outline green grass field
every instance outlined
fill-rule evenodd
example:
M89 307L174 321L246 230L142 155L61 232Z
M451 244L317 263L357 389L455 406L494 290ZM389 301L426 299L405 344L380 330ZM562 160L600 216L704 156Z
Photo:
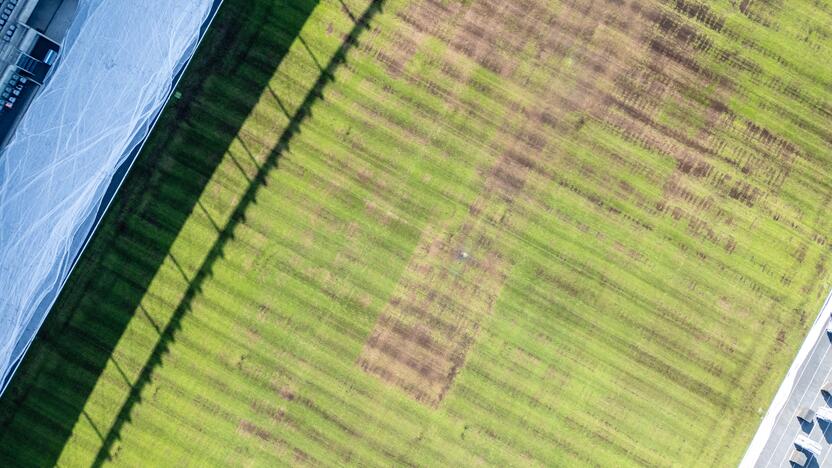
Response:
M737 464L829 288L832 189L832 65L832 3L806 0L674 1L322 0L228 0L180 87L184 98L170 105L0 405L0 459L3 465L374 465L723 466Z

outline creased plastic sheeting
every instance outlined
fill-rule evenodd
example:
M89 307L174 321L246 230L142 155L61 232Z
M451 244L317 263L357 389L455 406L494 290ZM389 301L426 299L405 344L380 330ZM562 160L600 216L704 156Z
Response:
M0 155L0 394L5 389L12 374L46 316L96 222L96 216L119 169L143 141L170 94L173 82L192 56L199 41L201 28L208 21L215 0L82 0L65 40L59 61L22 119L13 137Z

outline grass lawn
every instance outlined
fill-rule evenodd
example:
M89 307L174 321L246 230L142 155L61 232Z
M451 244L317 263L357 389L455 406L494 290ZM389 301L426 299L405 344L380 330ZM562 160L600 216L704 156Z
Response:
M180 87L184 98L170 105L0 405L0 460L13 465L338 465L732 465L738 462L829 288L832 187L832 61L832 5L806 0L771 2L471 0L228 0Z

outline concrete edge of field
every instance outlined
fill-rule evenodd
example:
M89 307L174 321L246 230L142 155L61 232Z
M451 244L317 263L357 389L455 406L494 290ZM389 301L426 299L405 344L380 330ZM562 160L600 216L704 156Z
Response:
M765 415L739 465L740 468L751 468L755 466L771 434L778 416L790 397L797 379L799 370L809 356L811 350L823 334L827 324L832 316L832 291L831 291L809 331Z

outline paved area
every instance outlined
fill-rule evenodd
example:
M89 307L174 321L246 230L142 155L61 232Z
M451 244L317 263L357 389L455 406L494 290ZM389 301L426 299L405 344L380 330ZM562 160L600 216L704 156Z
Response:
M825 407L832 408L832 396L822 393L820 388L828 382L832 382L832 335L826 332L832 312L832 301L828 299L808 335L784 381L740 466L745 467L779 467L800 466L789 463L789 458L794 449L799 449L794 443L796 438L802 434L819 444L821 449L819 456L810 458L805 467L832 467L832 425L815 417L811 423L804 422L796 417L799 407L807 407L815 411Z
M819 421L815 418L812 424L802 422L795 416L799 407L805 406L816 410L832 401L823 396L820 389L826 382L832 380L832 353L828 334L824 333L817 341L803 367L790 398L780 412L768 442L765 446L757 464L758 467L777 467L788 466L788 458L794 446L793 442L799 434L806 434L812 439L821 443L823 449L816 462L821 466L832 466L832 427Z

